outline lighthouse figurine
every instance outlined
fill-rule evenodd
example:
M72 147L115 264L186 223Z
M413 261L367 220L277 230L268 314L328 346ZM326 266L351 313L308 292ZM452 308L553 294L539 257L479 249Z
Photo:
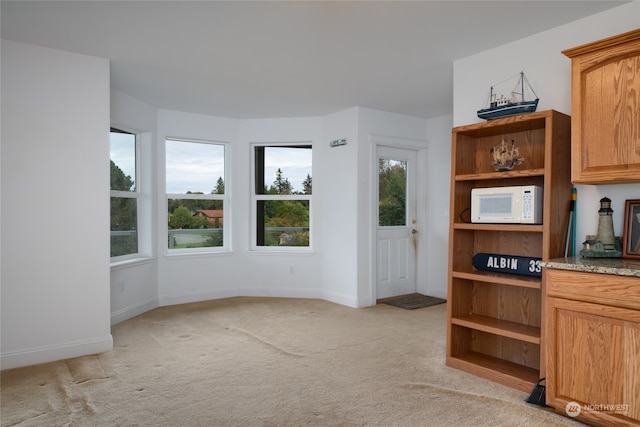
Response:
M613 211L611 207L611 199L605 197L600 200L601 207L598 212L599 216L597 239L602 245L603 249L606 251L615 251L615 238L612 215L613 215Z
M620 238L615 236L613 224L613 210L611 207L611 199L604 197L600 200L600 208L598 212L599 217L597 235L587 235L587 239L583 244L583 248L579 253L584 257L605 257L618 258L622 256Z

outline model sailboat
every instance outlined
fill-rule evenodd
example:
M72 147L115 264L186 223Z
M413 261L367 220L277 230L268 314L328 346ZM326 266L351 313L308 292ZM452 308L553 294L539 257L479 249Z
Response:
M516 86L509 97L502 95L498 95L495 91L494 86L491 86L490 90L488 107L477 111L478 118L489 120L519 114L535 112L536 111L539 99L531 87L523 72L521 72ZM525 95L525 84L535 97L535 99L527 99L527 95Z

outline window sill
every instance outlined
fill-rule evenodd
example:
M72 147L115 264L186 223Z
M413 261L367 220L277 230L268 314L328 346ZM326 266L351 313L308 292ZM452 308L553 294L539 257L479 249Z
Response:
M170 260L190 259L199 258L206 258L224 256L229 256L233 255L233 251L227 251L205 252L190 252L175 252L165 253L165 259Z
M133 267L150 263L156 259L153 257L139 257L113 262L111 262L110 265L111 271L119 270Z

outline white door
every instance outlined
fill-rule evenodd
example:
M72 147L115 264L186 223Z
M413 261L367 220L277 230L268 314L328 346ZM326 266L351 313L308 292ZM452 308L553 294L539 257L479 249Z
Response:
M409 294L416 292L416 250L418 243L418 236L416 228L416 162L417 154L416 150L394 148L383 146L378 146L377 156L378 166L377 192L378 196L377 259L377 271L376 298L380 299Z

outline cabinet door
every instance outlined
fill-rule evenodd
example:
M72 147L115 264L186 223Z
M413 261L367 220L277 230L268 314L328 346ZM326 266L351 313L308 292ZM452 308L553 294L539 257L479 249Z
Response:
M631 36L621 37L604 49L600 44L594 44L594 50L584 52L572 59L572 181L578 183L598 183L640 180L640 30Z
M549 403L555 407L558 412L564 413L568 402L576 402L582 406L581 417L599 422L611 423L615 421L621 425L633 425L640 420L640 349L640 312L632 310L549 297L547 309L550 335L548 342L549 350L547 357L547 379Z

